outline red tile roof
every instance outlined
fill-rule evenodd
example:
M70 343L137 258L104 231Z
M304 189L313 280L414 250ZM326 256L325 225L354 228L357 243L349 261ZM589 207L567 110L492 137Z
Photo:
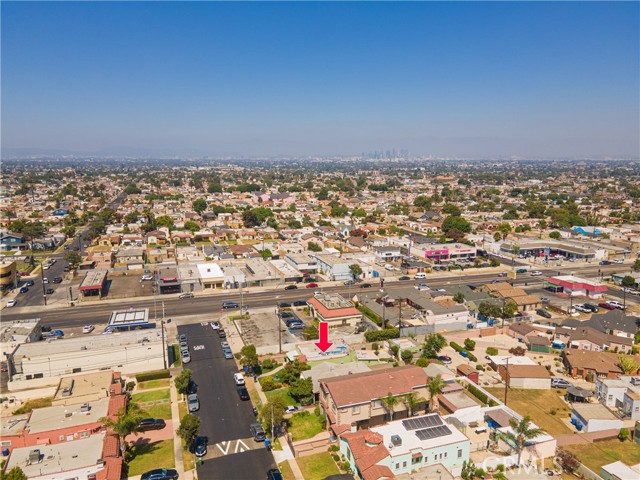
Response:
M97 472L96 476L96 480L120 480L122 476L122 469L123 459L120 457L110 457L105 459L105 467L101 470Z
M344 406L367 402L384 397L390 393L395 396L411 393L415 388L425 386L429 377L422 368L415 366L406 366L340 376L327 379L321 379L320 383L324 385L338 408Z
M311 305L312 305L321 316L326 319L329 318L336 318L354 315L359 316L361 315L360 311L353 306L346 308L328 309L317 299L313 297L306 302Z
M102 458L105 459L111 457L119 457L120 449L118 436L108 434L110 435L106 435L103 443Z
M118 414L119 410L125 407L127 402L127 395L118 395L110 397L107 414L108 417L114 417Z
M364 474L364 472L388 456L389 452L382 442L381 435L367 430L361 430L356 432L343 434L342 438L348 442L355 461L360 471ZM380 442L369 442L370 434L374 434L373 440L377 440L376 436L379 437Z

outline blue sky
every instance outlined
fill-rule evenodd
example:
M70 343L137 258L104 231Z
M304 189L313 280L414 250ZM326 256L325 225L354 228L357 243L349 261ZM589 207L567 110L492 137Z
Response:
M639 2L578 2L272 3L155 3L107 2L68 3L2 2L2 148L36 148L86 152L120 151L164 155L347 155L379 149L405 148L414 154L456 156L639 156Z

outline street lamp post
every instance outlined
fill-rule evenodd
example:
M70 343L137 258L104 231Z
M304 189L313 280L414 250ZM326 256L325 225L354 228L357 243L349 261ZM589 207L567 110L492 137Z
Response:
M44 275L43 271L42 262L40 266L41 278L42 285L44 304L46 307L47 303L46 289L44 281Z
M165 304L163 300L162 305L162 316L161 323L162 345L162 349L163 361L164 369L167 369L167 357L166 353L165 336Z

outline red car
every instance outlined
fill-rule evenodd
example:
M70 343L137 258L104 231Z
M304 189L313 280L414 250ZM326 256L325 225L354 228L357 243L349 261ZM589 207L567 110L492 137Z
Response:
M318 286L318 284L316 283L310 283L306 285L306 288L317 288Z
M600 307L609 310L615 310L616 308L616 307L610 304L605 302L602 302L597 305Z

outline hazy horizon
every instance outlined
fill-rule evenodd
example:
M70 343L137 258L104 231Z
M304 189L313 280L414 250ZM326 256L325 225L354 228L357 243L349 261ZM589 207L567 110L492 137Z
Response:
M413 156L492 158L503 157L560 158L638 158L640 154L640 28L637 22L640 6L637 2L533 2L283 3L201 2L133 3L2 2L2 156L12 156L12 152L65 152L70 155L179 156L353 156L376 150L405 149Z

